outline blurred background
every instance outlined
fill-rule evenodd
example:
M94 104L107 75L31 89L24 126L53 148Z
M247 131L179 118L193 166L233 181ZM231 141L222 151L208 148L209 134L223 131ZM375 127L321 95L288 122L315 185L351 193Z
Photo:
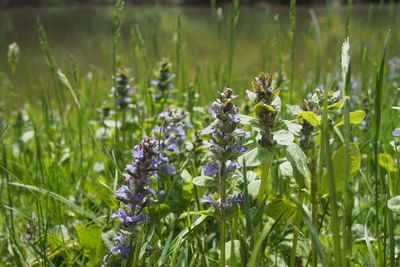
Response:
M113 3L113 0L0 0L0 5L7 6L11 6L28 5L32 6L47 5L67 5L74 4L72 5L81 4L104 4L109 5ZM126 0L126 3L131 4L171 4L200 5L208 5L210 1L208 0ZM288 5L290 2L290 0L241 0L241 4L257 4L264 3L284 5ZM297 4L324 4L332 0L297 0ZM363 3L380 2L383 0L354 0L353 3ZM346 3L348 1L340 0L333 0L336 4ZM228 0L218 0L217 2L221 3L226 2L231 2ZM389 0L392 1L399 1L397 0Z
M112 86L112 34L113 0L0 0L0 88L15 88L11 90L3 90L5 98L19 99L21 104L28 99L38 99L40 89L52 83L45 56L38 40L38 17L44 26L56 66L68 74L72 72L71 67L72 61L76 62L80 72L90 80L101 82L98 86L105 92ZM194 82L197 77L201 82L202 93L213 92L221 85L217 83L216 73L217 65L228 61L230 3L216 0L220 19L215 19L209 0L148 0L144 1L126 0L126 7L123 14L122 32L120 48L118 54L123 65L131 69L131 74L140 82L140 66L142 62L137 49L138 41L134 32L136 25L140 28L147 51L149 68L153 69L161 57L168 57L176 64L178 48L182 54L188 82ZM230 86L243 93L248 87L252 77L260 71L274 72L283 71L287 78L290 68L290 25L288 1L269 1L271 2L241 0L240 14L235 32L232 77ZM295 49L295 76L301 90L309 91L309 81L315 80L315 74L333 71L340 56L341 45L346 35L346 20L349 10L346 5L335 5L331 2L302 0L302 3L314 3L309 5L298 5L297 9ZM350 37L352 44L352 53L357 57L368 50L368 71L373 71L374 66L373 59L380 55L385 36L389 28L392 30L392 44L389 51L389 58L400 56L399 5L395 3L374 3L367 1L360 2L351 8ZM14 42L18 44L21 51L17 71L13 76L7 61L8 45ZM355 79L360 72L360 61L356 60L352 71ZM176 43L179 34L181 43ZM209 96L205 95L204 99L208 102Z

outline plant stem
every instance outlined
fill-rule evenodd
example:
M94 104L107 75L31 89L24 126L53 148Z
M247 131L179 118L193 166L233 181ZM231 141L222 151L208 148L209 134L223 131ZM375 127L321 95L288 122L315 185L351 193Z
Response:
M260 203L264 198L264 196L267 190L267 185L270 165L270 161L267 161L261 165L261 182L259 192L257 198L257 202Z
M221 241L220 246L221 256L220 261L220 265L221 267L225 267L225 251L226 235L226 231L225 227L226 227L225 217L224 216L221 220L220 227ZM223 210L224 205L225 201L226 189L225 183L226 182L222 181L220 187L220 192L221 210Z
M302 217L302 205L304 197L304 191L300 190L298 197L298 209L296 217L294 224L294 230L292 244L292 248L290 262L290 267L294 267L296 262L296 252L298 240L298 229L300 225Z
M313 145L311 152L310 158L311 158L310 168L311 176L311 182L312 214L312 220L313 226L317 228L318 224L318 183L316 171L316 163L315 146ZM317 254L316 245L314 241L312 241L312 266L315 267L317 266Z

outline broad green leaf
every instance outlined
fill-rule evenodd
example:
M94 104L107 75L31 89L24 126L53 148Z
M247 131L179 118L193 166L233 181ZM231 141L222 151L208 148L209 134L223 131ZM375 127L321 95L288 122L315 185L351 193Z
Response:
M333 172L336 186L336 190L339 191L344 188L345 167L345 163L344 159L346 158L345 153L345 147L343 146L336 150L332 156ZM350 143L349 152L350 168L349 172L348 181L352 179L360 168L361 166L361 156L360 151L358 146L353 143ZM325 172L322 177L321 190L323 194L328 192L328 181L327 172Z
M193 184L198 186L207 187L211 187L216 186L218 185L217 181L213 178L208 176L198 176L193 179Z
M294 142L294 136L291 132L284 130L278 130L280 131L273 132L273 140L275 140L279 146L280 145L287 146Z
M225 243L225 250L226 252L225 257L225 261L228 263L232 260L237 264L239 265L241 259L240 254L241 256L240 249L240 241L238 240L232 240ZM233 257L232 256L234 257L234 259L230 259ZM232 254L233 251L233 255Z
M357 124L361 123L364 119L366 115L365 111L361 110L353 112L351 112L349 114L349 120L350 124ZM342 118L335 126L335 127L344 125L344 118Z
M321 123L322 119L318 115L313 112L309 111L304 111L299 114L298 117L300 117L307 121L307 122L313 126L321 126Z
M390 172L394 172L397 171L397 166L393 158L390 154L386 153L380 153L378 156L378 161L379 165L385 169Z
M344 102L344 100L340 100L339 102L329 105L328 106L327 108L329 109L336 110L341 109L344 105L345 100Z
M238 158L238 163L242 163L244 158L247 167L254 167L259 166L263 163L273 159L273 153L271 153L268 149L260 147L256 147L242 155Z
M283 122L284 122L286 126L289 131L290 132L294 135L299 136L301 135L302 125L295 123L292 122L287 120L283 120Z
M291 163L289 161L285 161L279 165L279 169L282 176L291 177L293 177L293 169Z
M308 163L307 158L303 151L302 150L296 143L293 143L287 147L286 151L286 155L288 160L292 166L294 177L299 187L303 188L307 188L309 184L311 175L308 167Z
M256 199L260 188L261 181L260 178L249 183L248 186L247 185L249 195L253 198L251 199Z
M287 109L291 114L296 115L300 114L302 111L303 113L303 111L299 105L292 105L286 104Z
M400 196L395 196L397 197L394 197L388 200L387 205L390 210L395 213L399 215L400 215Z
M185 169L181 172L181 174L180 175L184 182L185 181L187 183L192 181L192 177L190 173Z
M74 226L78 236L78 241L84 250L85 253L88 257L89 255L90 265L88 263L87 266L97 266L101 265L105 253L107 249L102 241L102 231L100 227L95 225L87 226L80 224Z
M243 124L256 124L258 123L258 119L247 115L243 115L241 114L239 115L240 121Z
M276 199L269 203L268 203L265 209L265 212L267 215L277 221L280 217L280 222L285 223L296 213L297 207L296 203L293 202L287 199Z

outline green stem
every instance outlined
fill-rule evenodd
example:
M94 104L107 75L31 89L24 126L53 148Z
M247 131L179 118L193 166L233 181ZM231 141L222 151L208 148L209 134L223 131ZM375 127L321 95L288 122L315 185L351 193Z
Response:
M133 265L131 266L137 267L135 266L139 266L139 259L141 247L142 242L142 238L139 234L135 247L134 257L133 260Z
M290 262L290 267L294 267L296 262L296 254L298 239L298 229L300 225L302 216L302 205L304 197L304 192L301 190L300 190L298 198L298 210L294 224L295 228L294 230L292 244L292 248Z
M264 196L267 190L268 180L269 171L270 165L270 161L267 161L261 165L261 182L259 192L257 198L257 202L260 203L264 198Z
M316 169L316 161L315 148L313 145L311 152L311 161L310 165L311 177L311 182L312 214L312 222L315 228L317 228L318 224L318 183ZM314 241L312 241L312 259L311 257L312 266L315 267L317 266L317 252L316 245Z
M226 233L226 224L224 216L221 220L220 227L221 240L220 241L220 249L221 253L220 264L221 267L225 267L225 253ZM220 187L220 191L221 209L223 212L223 207L225 202L225 198L226 190L225 183L226 182L222 181Z

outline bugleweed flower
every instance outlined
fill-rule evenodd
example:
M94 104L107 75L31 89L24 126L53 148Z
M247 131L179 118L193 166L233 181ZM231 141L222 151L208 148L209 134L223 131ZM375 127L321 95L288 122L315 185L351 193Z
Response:
M135 226L139 223L150 222L150 217L141 211L149 202L148 197L155 194L155 191L148 185L156 175L160 161L158 159L158 142L154 139L146 137L133 148L133 158L132 163L127 165L125 169L124 178L126 184L122 186L115 192L117 199L126 205L125 209L120 208L119 210L111 215L112 218L117 218L122 224L122 235L115 238L114 240L118 241L118 245L112 248L111 251L115 251L125 255L129 254L132 237Z
M208 203L212 205L217 214L221 214L228 215L227 212L233 211L235 211L231 209L233 208L235 203L244 201L244 198L242 194L238 194L234 196L229 196L227 197L225 202L221 204L214 198L212 194L208 194L204 196L204 197L200 199L200 203Z
M154 71L155 75L155 79L151 82L154 87L158 91L155 96L156 100L160 100L161 99L170 97L168 91L174 88L173 84L171 81L175 78L175 74L172 73L172 63L166 58L162 58L158 65L157 69Z
M300 123L302 127L300 133L301 135L299 139L300 145L301 148L305 150L311 149L312 145L311 140L314 129L314 127L310 123L305 120L301 120ZM303 111L310 111L315 113L319 113L319 111L315 106L311 100L305 99L301 107Z
M241 167L236 161L239 153L246 151L246 147L242 145L246 133L240 128L240 120L238 116L238 108L233 104L233 100L236 96L233 95L233 91L229 88L225 88L223 92L219 94L217 100L212 103L209 110L210 110L211 115L215 120L210 126L202 131L202 135L209 135L212 139L205 141L204 144L212 155L210 162L204 167L205 175L210 176L215 176L221 186L225 188L226 182L237 168ZM218 212L227 212L226 208L230 207L232 203L241 199L236 197L230 198L229 206L227 201L229 197L225 199L224 192L220 192L221 194L220 208L215 210ZM216 208L216 204L209 197L201 200L204 202L209 202Z
M276 118L278 113L278 105L277 101L281 89L279 88L275 90L271 87L272 81L272 76L269 75L262 72L253 80L252 85L253 91L247 90L248 97L256 103L253 108L258 120L259 124L261 128L261 133L260 131L261 138L259 141L259 146L272 150L277 143L273 140L272 131L275 125Z
M133 99L131 98L133 89L130 85L131 80L128 76L128 69L124 68L125 67L120 67L115 75L116 87L112 87L111 89L111 93L112 93L117 105L122 109L126 108L131 101Z
M190 125L186 121L187 116L187 112L180 108L172 106L167 109L167 111L160 112L159 119L163 122L161 126L157 126L153 129L153 133L158 136L159 134L159 146L161 163L159 167L160 171L171 175L176 173L177 171L176 167L169 164L168 154L174 154L176 155L180 153L180 148L186 138L186 130Z
M322 109L325 100L325 96L318 87L314 93L309 98L304 100L303 104L301 106L302 112L311 112L321 117ZM305 150L311 149L314 141L312 139L315 127L306 120L299 115L297 119L302 127L300 133L301 135L299 139L301 148ZM343 95L340 90L333 91L332 90L328 92L328 96L327 101L328 109L333 110L338 110L343 107L344 101ZM329 121L333 120L330 116Z

